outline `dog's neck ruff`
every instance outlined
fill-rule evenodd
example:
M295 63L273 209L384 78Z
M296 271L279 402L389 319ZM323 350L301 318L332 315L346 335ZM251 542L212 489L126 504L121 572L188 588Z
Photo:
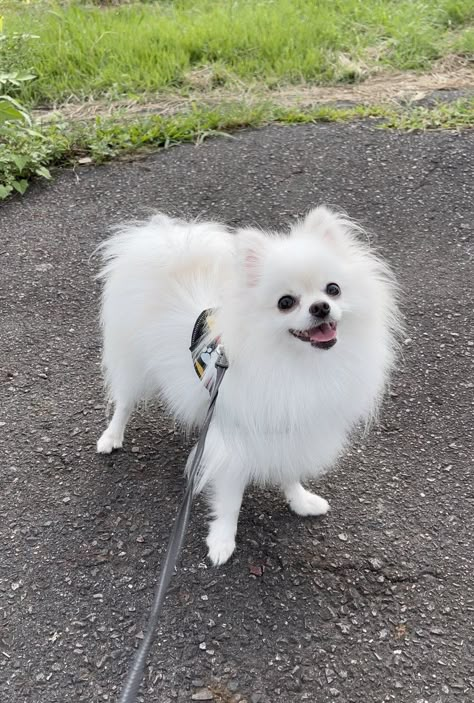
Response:
M220 343L220 336L213 336L215 309L206 309L200 313L195 323L192 333L190 350L192 354L194 367L199 379L203 380L205 387L211 392L216 373L215 364L222 352L222 346Z

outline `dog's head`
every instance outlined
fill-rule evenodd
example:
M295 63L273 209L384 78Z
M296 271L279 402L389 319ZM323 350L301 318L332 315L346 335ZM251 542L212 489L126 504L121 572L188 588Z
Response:
M240 313L245 315L252 325L252 334L267 346L282 345L314 354L319 352L329 353L341 338L347 340L354 335L377 335L377 326L390 324L388 317L394 309L392 280L389 270L371 251L361 235L363 231L347 218L337 214L322 206L310 212L305 219L294 225L288 234L265 233L255 229L244 229L237 232L237 243L239 274L238 296Z

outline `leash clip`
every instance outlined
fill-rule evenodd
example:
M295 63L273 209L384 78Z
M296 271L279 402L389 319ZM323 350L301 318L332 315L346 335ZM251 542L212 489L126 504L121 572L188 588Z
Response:
M221 368L226 369L229 367L229 363L226 355L223 346L219 346L218 352L219 352L217 360L215 362L215 366Z

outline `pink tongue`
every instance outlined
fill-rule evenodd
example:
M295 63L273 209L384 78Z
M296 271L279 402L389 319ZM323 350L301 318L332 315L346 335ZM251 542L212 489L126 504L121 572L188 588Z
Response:
M336 328L331 327L328 323L324 323L319 326L308 331L309 337L311 342L326 342L332 340L336 337Z

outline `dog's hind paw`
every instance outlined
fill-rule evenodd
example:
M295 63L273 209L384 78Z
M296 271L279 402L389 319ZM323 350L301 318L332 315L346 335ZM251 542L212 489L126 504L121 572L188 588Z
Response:
M289 506L292 511L301 516L316 516L326 514L330 508L329 503L323 498L305 489L301 485L297 485L290 490L286 494Z

